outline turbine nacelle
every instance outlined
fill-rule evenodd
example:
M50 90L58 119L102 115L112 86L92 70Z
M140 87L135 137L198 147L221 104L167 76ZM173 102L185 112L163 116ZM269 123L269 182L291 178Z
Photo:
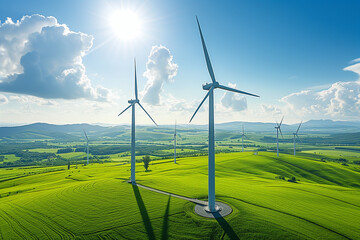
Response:
M139 100L137 99L130 99L132 100L128 100L128 103L133 105L134 104L139 103Z
M212 88L210 87L217 88L218 88L220 84L216 81L212 83L207 83L203 85L202 84L203 90L209 90Z

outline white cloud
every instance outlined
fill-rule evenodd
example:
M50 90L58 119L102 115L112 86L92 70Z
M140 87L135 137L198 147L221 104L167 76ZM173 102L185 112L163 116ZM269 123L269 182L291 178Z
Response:
M152 105L160 105L160 96L164 82L170 82L177 75L178 65L173 62L173 57L170 52L169 49L161 45L159 46L153 46L147 60L146 70L143 75L145 77L148 79L144 89L142 93L143 97L143 101L148 103Z
M278 107L274 105L268 104L261 104L262 111L265 113L269 113L275 115L273 114L277 115L282 113L281 109Z
M3 95L0 95L0 104L5 104L9 102L7 97Z
M19 74L23 72L23 69L20 63L21 58L28 50L27 43L31 34L36 33L40 33L43 27L48 26L53 26L58 25L57 20L53 17L44 17L40 15L34 15L30 16L25 16L19 21L13 22L11 18L7 18L5 22L0 25L0 79L12 74Z
M359 63L354 64L343 69L343 70L347 71L351 71L357 73L360 77L360 58L358 59L356 59L352 61L359 62Z
M36 104L40 106L44 106L45 105L49 106L53 106L57 105L57 102L52 100L48 100L46 99L33 96L19 95L12 95L11 97L10 95L10 100L15 101L21 104Z
M238 111L242 111L247 109L247 101L245 97L240 94L227 91L223 94L223 95L220 100L223 106L228 109ZM228 83L228 86L232 88L236 88L236 84Z
M60 25L54 17L46 17L39 15L33 15L31 16L25 16L19 21L15 23L9 18L0 26L0 66L2 70L0 73L1 80L0 85L0 91L24 94L45 98L55 98L70 99L83 98L101 101L107 100L110 91L101 86L94 88L86 74L86 69L81 60L92 46L93 36L78 32L73 32L64 24Z
M358 62L360 62L360 58L357 58L351 61L349 62L352 64Z
M167 94L166 101L167 99L166 103L164 100L163 106L164 104L168 110L168 111L177 112L194 112L196 108L199 103L199 101L195 100L191 101L187 101L184 99L180 99L176 98L172 95L171 94Z
M334 118L347 117L354 117L359 116L360 108L360 79L357 81L341 82L341 81L334 83L327 89L319 91L307 90L302 91L285 96L280 101L286 104L285 108L289 112L296 113L302 116L308 116L312 118L326 116ZM352 71L360 75L360 63L357 63L345 68L346 71Z

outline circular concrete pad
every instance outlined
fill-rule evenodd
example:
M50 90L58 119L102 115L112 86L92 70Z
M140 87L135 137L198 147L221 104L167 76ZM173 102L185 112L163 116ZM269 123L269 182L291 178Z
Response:
M201 216L209 218L219 218L224 217L232 213L232 208L228 205L224 203L220 202L216 202L215 204L218 211L216 212L209 212L208 210L208 206L206 205L197 204L194 209L195 213L196 213Z

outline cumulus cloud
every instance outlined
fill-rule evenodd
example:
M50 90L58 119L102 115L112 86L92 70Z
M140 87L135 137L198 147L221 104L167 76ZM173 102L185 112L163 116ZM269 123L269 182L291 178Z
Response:
M7 97L3 95L0 95L0 104L5 104L9 102Z
M57 102L54 101L32 96L18 95L12 95L11 97L10 95L10 100L15 101L22 104L28 104L28 103L40 105L45 106L43 105L52 106L57 105Z
M194 112L199 102L198 100L188 101L184 100L186 99L176 98L170 94L168 94L166 98L168 100L163 104L167 107L168 111L177 112L185 112L183 111L190 112ZM203 106L201 110L203 110L204 107Z
M247 101L245 97L240 94L227 91L223 94L223 95L220 100L222 104L225 108L237 111L242 111L247 109ZM236 84L229 83L228 86L232 88L236 88Z
M33 15L31 16L24 16L20 21L14 22L11 18L7 18L5 22L0 25L0 78L5 77L11 74L20 73L23 71L20 61L21 57L28 51L27 46L28 39L31 34L36 33L40 33L43 27L48 26L54 26L58 24L56 19L53 17L44 17L40 15Z
M360 107L360 79L356 81L342 82L340 81L333 84L327 89L319 91L305 90L285 96L280 101L285 103L289 111L293 111L295 110L302 115L324 115L332 117L350 117L359 115ZM357 63L343 69L345 70L355 72L360 76L360 63Z
M160 94L162 93L163 83L173 81L173 78L177 75L178 65L173 62L173 57L170 52L169 49L161 45L159 46L153 46L150 53L146 66L146 70L143 75L145 77L148 79L144 89L142 93L143 97L143 101L148 103L152 105L160 105Z
M268 104L261 104L262 111L266 113L277 114L281 114L282 112L280 108L274 105Z
M87 76L85 67L81 60L92 46L93 37L84 33L71 31L66 25L58 23L54 17L46 17L39 15L33 15L31 16L24 16L20 21L14 22L9 18L0 26L0 64L1 68L0 77L0 91L32 95L43 98L56 98L69 99L84 98L102 101L106 100L110 91L100 86L93 88L91 82Z

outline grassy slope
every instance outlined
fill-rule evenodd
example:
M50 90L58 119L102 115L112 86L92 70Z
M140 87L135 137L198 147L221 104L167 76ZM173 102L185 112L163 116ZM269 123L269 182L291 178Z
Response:
M257 156L247 153L233 153L216 155L216 189L217 199L228 203L233 207L234 213L220 221L201 218L193 213L193 204L177 199L132 186L126 182L129 175L129 165L118 166L111 164L95 164L68 171L58 167L48 168L0 170L0 175L6 174L8 181L2 177L0 183L0 223L0 238L72 238L76 237L90 239L99 237L106 238L148 239L185 238L224 238L264 239L356 239L360 237L358 226L360 219L360 174L348 167L335 163L325 163L284 155L278 160L273 153L261 153ZM201 157L179 159L176 165L169 161L154 162L150 167L151 172L144 172L140 163L137 168L137 178L139 183L174 193L196 198L207 199L207 157ZM294 175L301 182L295 183L274 179L278 174L288 178ZM62 171L45 172L52 169ZM8 192L12 193L5 197Z

